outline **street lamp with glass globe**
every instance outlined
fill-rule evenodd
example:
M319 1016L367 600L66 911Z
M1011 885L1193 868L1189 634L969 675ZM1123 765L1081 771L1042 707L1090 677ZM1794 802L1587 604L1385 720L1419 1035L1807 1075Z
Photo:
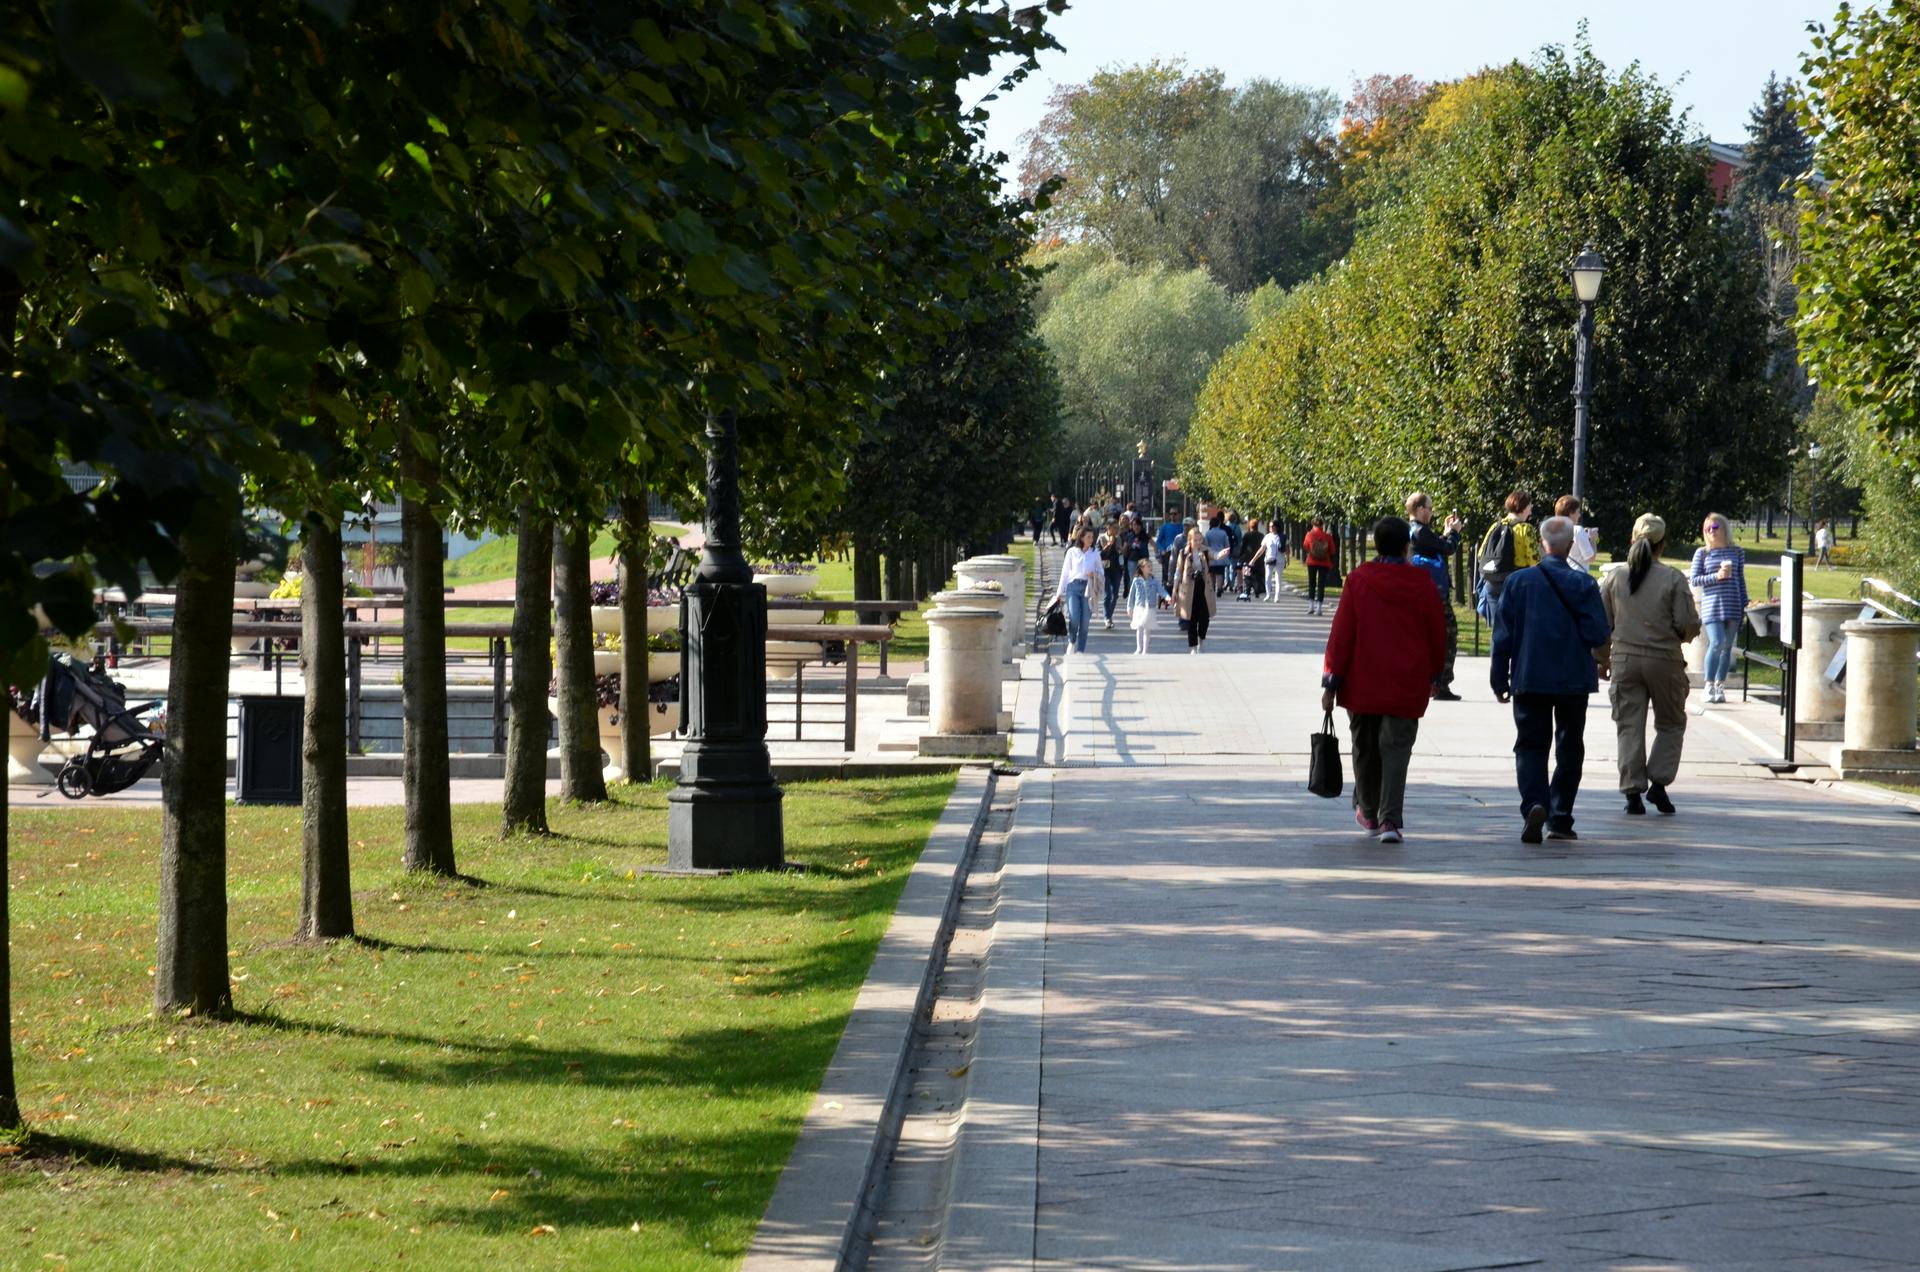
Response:
M1587 474L1591 427L1593 307L1599 293L1605 266L1604 260L1589 244L1574 261L1571 272L1576 297L1580 304L1580 316L1576 326L1575 425L1572 494L1584 504L1587 491Z

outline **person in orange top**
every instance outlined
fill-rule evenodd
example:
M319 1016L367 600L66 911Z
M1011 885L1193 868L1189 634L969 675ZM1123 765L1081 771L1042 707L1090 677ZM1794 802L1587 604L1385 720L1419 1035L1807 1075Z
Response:
M1440 597L1427 571L1411 562L1411 532L1406 520L1385 516L1372 529L1377 558L1350 571L1335 615L1323 659L1323 710L1331 711L1336 701L1348 710L1351 734L1356 822L1385 843L1402 843L1405 786L1418 724L1428 705L1432 681L1445 663L1447 627Z
M1308 581L1309 613L1314 614L1324 613L1325 590L1336 561L1337 542L1324 528L1322 518L1315 516L1311 522L1311 527L1302 540L1302 555L1307 569Z

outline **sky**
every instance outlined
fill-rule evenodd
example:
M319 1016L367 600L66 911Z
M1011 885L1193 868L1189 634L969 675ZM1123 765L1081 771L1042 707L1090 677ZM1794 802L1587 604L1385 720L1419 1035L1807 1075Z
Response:
M1354 80L1377 73L1410 74L1425 80L1452 80L1489 65L1527 58L1546 44L1571 45L1583 17L1595 51L1614 72L1635 61L1673 92L1677 106L1690 109L1694 131L1721 141L1744 142L1747 114L1771 72L1796 78L1808 43L1807 22L1830 19L1836 0L1610 0L1604 5L1546 0L1486 0L1480 3L1424 3L1414 0L1306 4L1287 0L1073 0L1069 12L1051 19L1048 27L1066 48L1044 56L1038 73L990 105L989 145L1019 160L1025 149L1020 136L1038 123L1053 86L1083 82L1102 67L1181 57L1193 68L1218 67L1232 84L1259 77L1332 90L1344 101ZM992 88L983 82L970 104Z

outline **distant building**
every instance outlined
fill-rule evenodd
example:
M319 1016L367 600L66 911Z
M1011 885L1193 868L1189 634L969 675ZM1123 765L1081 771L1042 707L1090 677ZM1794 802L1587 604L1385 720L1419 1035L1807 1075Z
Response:
M1709 139L1702 139L1701 144L1709 159L1709 179L1716 203L1723 206L1729 202L1740 174L1748 165L1744 146L1716 142Z

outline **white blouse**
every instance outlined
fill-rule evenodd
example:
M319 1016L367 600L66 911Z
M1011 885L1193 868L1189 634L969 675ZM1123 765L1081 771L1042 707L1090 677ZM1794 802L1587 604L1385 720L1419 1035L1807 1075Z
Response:
M1061 580L1057 595L1064 595L1065 588L1077 579L1084 579L1094 583L1104 583L1104 564L1097 548L1083 549L1075 545L1066 548L1061 571Z

